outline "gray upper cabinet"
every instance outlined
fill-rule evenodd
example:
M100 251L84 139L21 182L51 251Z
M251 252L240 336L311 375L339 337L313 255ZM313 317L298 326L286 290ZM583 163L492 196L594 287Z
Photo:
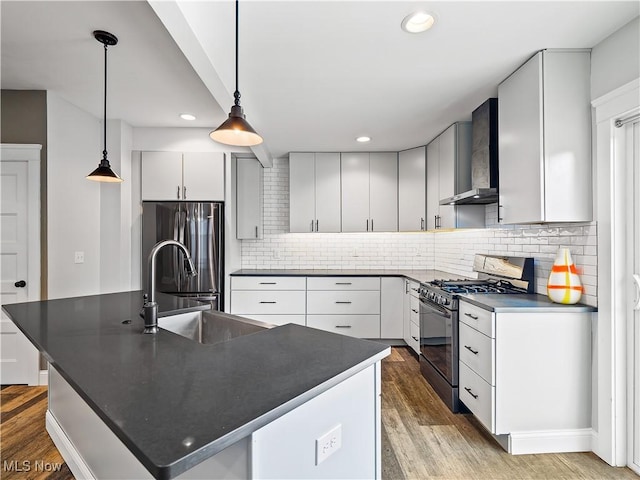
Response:
M239 239L255 239L262 238L263 234L263 217L262 200L263 170L262 166L256 158L238 158L236 161L236 183L237 187L236 192L236 237Z
M340 200L340 153L325 153L293 152L289 154L290 178L290 232L340 232L341 207Z
M393 152L369 153L357 152L341 153L341 172L342 186L341 190L342 206L342 232L393 231L398 231L398 168L397 153Z
M398 157L398 225L399 231L418 231L426 229L426 147L423 146L399 152Z
M440 199L450 197L456 194L471 189L471 122L457 122L452 125L430 143L427 148L427 229L478 228L485 226L485 210L484 205L439 205Z
M502 223L574 222L591 221L592 215L590 77L590 53L583 50L544 50L535 55L502 83L498 88L499 107L499 194L500 198L499 219Z

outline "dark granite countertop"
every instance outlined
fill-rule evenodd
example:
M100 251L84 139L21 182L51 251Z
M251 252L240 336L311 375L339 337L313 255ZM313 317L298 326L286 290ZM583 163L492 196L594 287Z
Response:
M552 302L547 296L538 294L462 294L459 296L461 301L465 301L487 310L498 312L594 312L598 310L594 307L583 304L565 305Z
M231 276L360 276L364 277L369 276L398 276L424 283L438 279L461 278L468 278L461 275L436 270L428 269L407 270L405 269L242 269L231 273Z
M173 478L352 375L388 355L389 347L383 344L289 324L212 345L202 345L162 329L155 335L142 335L143 321L138 315L142 304L142 292L136 291L2 306L8 315L106 424L156 478ZM191 300L157 295L161 314L210 308Z

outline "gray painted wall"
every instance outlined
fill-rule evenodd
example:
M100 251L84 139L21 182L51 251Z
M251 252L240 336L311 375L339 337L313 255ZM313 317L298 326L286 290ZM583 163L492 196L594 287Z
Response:
M640 16L638 16L598 44L593 47L591 60L592 64L591 79L591 100L596 99L635 79L640 78Z

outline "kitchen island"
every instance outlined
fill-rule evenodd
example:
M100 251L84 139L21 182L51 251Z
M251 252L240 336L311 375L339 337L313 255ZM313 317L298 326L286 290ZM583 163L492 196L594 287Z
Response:
M255 478L259 477L300 478L380 478L380 360L390 353L389 346L290 324L264 330L212 345L201 344L161 328L157 335L142 335L142 291L6 305L2 308L50 363L50 394L47 428L76 478ZM160 318L209 308L204 305L185 299L158 295Z

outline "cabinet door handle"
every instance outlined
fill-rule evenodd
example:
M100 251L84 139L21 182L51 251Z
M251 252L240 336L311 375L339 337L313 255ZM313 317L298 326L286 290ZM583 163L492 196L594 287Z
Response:
M258 226L255 226L255 238L258 238L259 235Z
M471 389L468 387L464 387L465 390L475 399L479 398L478 397L478 395L473 393Z
M352 326L350 325L336 325L335 328L352 328Z
M352 285L352 282L335 282L335 285Z
M366 222L366 230L368 233L369 229L369 219L367 219Z
M353 302L349 301L335 301L336 304L350 304Z
M274 301L261 301L258 303L263 304L275 304L278 302Z
M468 350L475 355L479 354L477 350L473 350L470 346L465 345L464 348Z
M316 220L316 224L315 228L317 233L319 230L319 226L318 228L319 222L320 221Z
M187 199L186 190L186 186L183 186L183 199L187 200L185 199Z
M421 230L425 230L424 222L424 218L422 216L421 218L421 222L420 226L421 224L420 228Z
M314 232L314 222L312 218L311 223L311 227L310 225L311 231L312 232Z
M17 288L22 288L26 287L26 282L25 280L15 281L14 286Z
M408 294L409 292L409 282L407 281L405 281L405 294Z
M500 212L501 214L501 209L504 208L502 205L498 205L498 222L502 222L503 221L503 217L501 217Z
M414 336L411 337L415 340L413 341L419 342L419 339Z
M374 229L374 222L372 218L371 220L371 230L373 233Z
M470 313L466 313L466 311L464 315L473 319L473 320L477 320L478 318L478 316Z
M435 215L434 218L434 228L437 229L438 227L438 215Z
M278 283L276 282L259 282L260 285L275 285Z
M633 277L636 284L636 287L638 298L634 306L634 310L640 310L640 275L636 274L633 274Z
M411 311L417 314L419 313L419 311L415 309L412 308Z
M180 186L177 186L177 199L180 199Z

